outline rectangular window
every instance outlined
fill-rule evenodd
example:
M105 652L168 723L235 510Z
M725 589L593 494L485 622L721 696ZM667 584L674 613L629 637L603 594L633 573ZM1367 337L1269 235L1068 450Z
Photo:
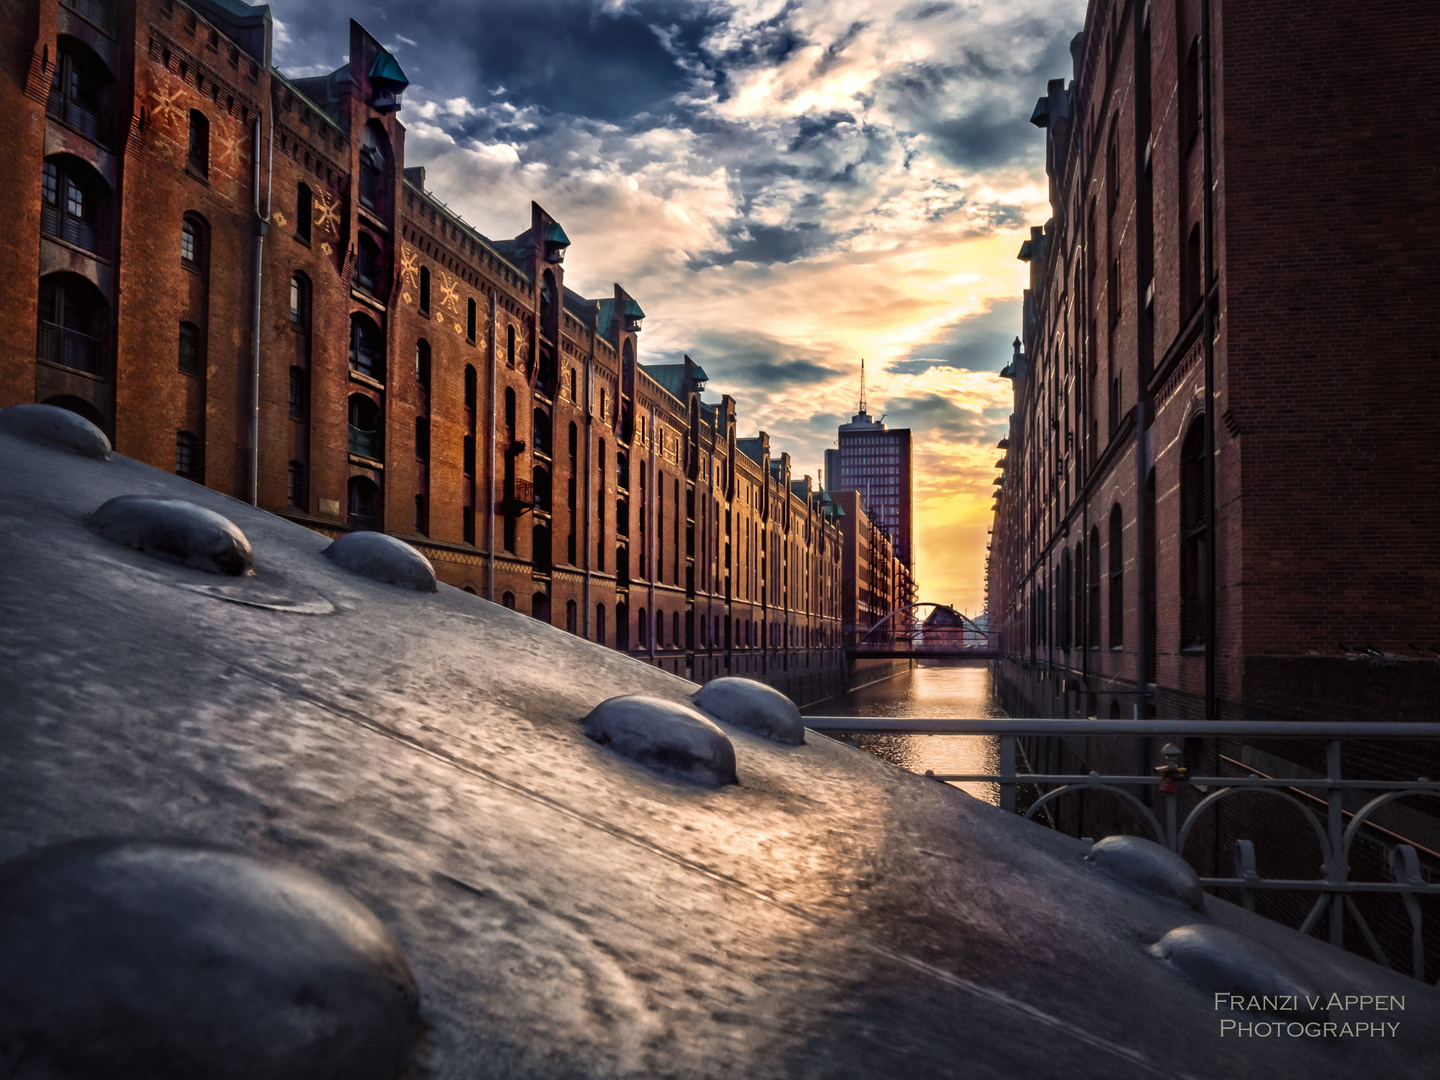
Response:
M202 177L208 177L208 121L199 110L191 110L190 116L189 139L187 161L189 168Z
M198 327L188 322L181 322L179 328L178 357L178 367L181 372L193 375L200 374L202 367L200 341Z

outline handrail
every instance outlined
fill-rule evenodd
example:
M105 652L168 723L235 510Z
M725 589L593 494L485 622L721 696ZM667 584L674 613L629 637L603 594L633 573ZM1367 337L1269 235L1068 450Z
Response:
M1366 780L1341 776L1342 748L1345 741L1400 740L1440 740L1440 722L1131 720L1071 719L848 717L809 716L804 724L815 732L830 735L889 734L987 736L998 738L1000 767L996 773L925 774L939 782L985 782L998 784L1000 809L1017 813L1017 791L1023 784L1041 792L1023 816L1033 821L1037 811L1065 796L1084 791L1103 792L1129 806L1156 841L1182 857L1195 823L1219 804L1238 796L1277 798L1293 806L1309 824L1322 850L1322 877L1312 880L1261 878L1257 873L1253 840L1235 841L1235 877L1199 877L1203 888L1237 888L1244 906L1253 911L1256 890L1285 890L1317 894L1300 930L1308 934L1328 910L1329 942L1344 947L1345 913L1350 913L1374 959L1388 968L1391 962L1353 898L1360 893L1398 895L1411 925L1411 966L1414 977L1424 979L1424 944L1419 896L1440 896L1440 883L1426 882L1420 874L1417 848L1433 855L1426 847L1371 820L1375 812L1399 799L1417 796L1440 800L1440 778ZM1162 750L1165 763L1147 774L1055 773L1021 772L1017 769L1019 739L1029 736L1105 736L1183 740L1188 737L1323 740L1326 745L1326 774L1274 778L1237 761L1243 776L1194 776L1183 765L1181 744L1171 743ZM1390 856L1391 881L1350 881L1348 865L1351 848L1362 827L1369 825L1397 842ZM1181 820L1179 791L1188 786L1204 794ZM1356 809L1345 808L1346 792L1367 791L1374 795ZM1150 806L1125 788L1156 788Z
M1327 737L1355 737L1389 739L1440 739L1440 723L1420 722L1306 721L1175 721L1094 719L1074 720L994 718L959 719L922 719L898 717L842 717L806 716L805 726L820 732L843 734L884 733L919 734L1035 735L1228 736L1314 738Z

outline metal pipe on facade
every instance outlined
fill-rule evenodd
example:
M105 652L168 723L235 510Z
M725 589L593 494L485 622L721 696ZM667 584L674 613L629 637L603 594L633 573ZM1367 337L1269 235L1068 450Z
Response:
M257 113L254 123L253 192L256 221L255 230L256 240L255 259L253 340L251 381L252 385L250 499L251 506L258 506L259 432L260 406L260 345L262 310L263 252L264 237L268 231L273 174L273 152L268 155L264 213L261 212L260 188L261 118ZM269 113L269 137L273 147L273 108Z
M1214 273L1214 229L1210 4L1208 0L1201 0L1201 43L1200 47L1203 175L1203 265L1202 278L1204 379L1205 389L1204 427L1206 508L1205 527L1205 554L1207 587L1206 612L1205 693L1205 718L1211 721L1218 720L1217 679L1216 547L1215 438L1214 327L1210 291Z
M1147 465L1146 440L1146 392L1142 387L1136 406L1135 442L1137 495L1136 502L1136 577L1138 597L1136 627L1136 647L1137 697L1134 705L1135 719L1140 719L1141 704L1150 675L1147 669L1146 556L1147 531L1145 518Z
M648 618L650 623L647 645L651 663L655 660L656 640L659 629L655 619L656 604L654 567L658 564L659 556L660 529L663 525L663 518L658 509L663 503L663 494L656 490L656 468L653 454L647 454L641 467L648 476L646 482L649 496L643 509L644 525L648 532L642 569L648 581ZM647 429L653 441L653 416Z
M584 518L583 541L585 546L582 579L582 607L580 625L582 636L588 639L590 635L591 538L592 484L593 475L592 448L593 359L594 351L593 347L583 361L585 405L584 414L585 459L584 476Z
M495 541L495 503L497 382L496 375L499 352L499 328L497 291L492 288L489 296L490 320L489 395L489 452L487 456L487 498L485 512L487 525L488 567L487 574L487 599L494 603L496 550Z

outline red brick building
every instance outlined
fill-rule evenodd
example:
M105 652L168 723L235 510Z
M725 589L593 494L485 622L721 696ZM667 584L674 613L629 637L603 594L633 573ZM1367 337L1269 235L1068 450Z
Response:
M1408 1L1379 10L1335 1L1294 8L1225 0L1093 1L1073 47L1074 81L1052 80L1031 121L1045 129L1052 216L1019 253L1030 265L1023 334L1010 368L1016 401L1003 457L989 570L989 619L1003 634L1005 696L1015 715L1096 715L1235 718L1435 719L1440 713L1440 317L1440 189L1434 173L1440 122L1422 103L1440 74L1440 34L1431 5Z
M751 674L807 697L839 674L840 542L833 507L760 438L739 440L733 401L702 402L705 374L694 362L646 367L638 362L643 309L623 289L589 300L564 285L565 230L537 204L520 236L499 242L480 235L426 189L424 168L408 166L399 108L407 80L394 57L352 21L347 64L326 76L290 81L271 65L269 10L229 0L35 0L14 5L0 32L7 200L2 238L16 280L0 300L0 405L41 400L73 408L104 428L120 451L328 533L381 528L418 546L446 581L698 680L728 673Z

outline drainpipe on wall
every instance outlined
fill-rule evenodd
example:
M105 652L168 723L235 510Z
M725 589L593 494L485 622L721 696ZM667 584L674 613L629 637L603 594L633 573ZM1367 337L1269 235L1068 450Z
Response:
M1133 716L1136 720L1141 719L1142 703L1146 697L1146 688L1151 678L1146 665L1147 648L1146 579L1146 531L1145 512L1147 465L1146 440L1146 402L1145 391L1142 387L1136 406L1136 438L1135 449L1137 469L1136 530L1136 578L1139 601L1137 605L1136 634L1136 670L1138 675Z
M655 644L658 628L655 618L656 604L654 567L658 564L660 554L658 547L660 540L657 522L663 521L663 515L659 514L657 507L663 504L663 493L657 493L655 460L652 452L641 467L646 468L649 497L645 510L645 523L649 531L649 542L647 546L644 570L648 580L648 596L650 629L648 636L649 660L653 664L655 660ZM648 429L653 444L653 416Z
M592 483L593 479L592 446L592 381L593 347L590 355L584 358L584 385L585 401L584 418L585 458L584 475L585 485L583 541L585 546L583 564L582 589L582 607L580 625L582 635L588 640L590 636L590 595L592 551L591 547Z
M1205 483L1206 493L1205 548L1207 589L1206 615L1205 690L1205 720L1218 720L1217 677L1216 549L1215 437L1214 324L1210 293L1215 274L1214 257L1214 230L1210 5L1208 0L1201 0L1201 65L1203 164L1203 286L1202 290L1205 403Z
M260 412L260 344L262 309L262 264L264 238L268 230L273 169L273 153L268 156L264 212L261 212L260 188L261 119L257 114L254 123L253 188L256 239L255 262L253 340L251 381L252 385L250 498L251 506L258 506L259 428ZM270 138L273 143L273 108L269 116Z
M486 510L488 558L487 585L487 599L494 602L496 548L495 543L495 505L497 380L496 375L499 351L499 334L497 292L492 288L489 299L491 333L489 367L489 424Z

